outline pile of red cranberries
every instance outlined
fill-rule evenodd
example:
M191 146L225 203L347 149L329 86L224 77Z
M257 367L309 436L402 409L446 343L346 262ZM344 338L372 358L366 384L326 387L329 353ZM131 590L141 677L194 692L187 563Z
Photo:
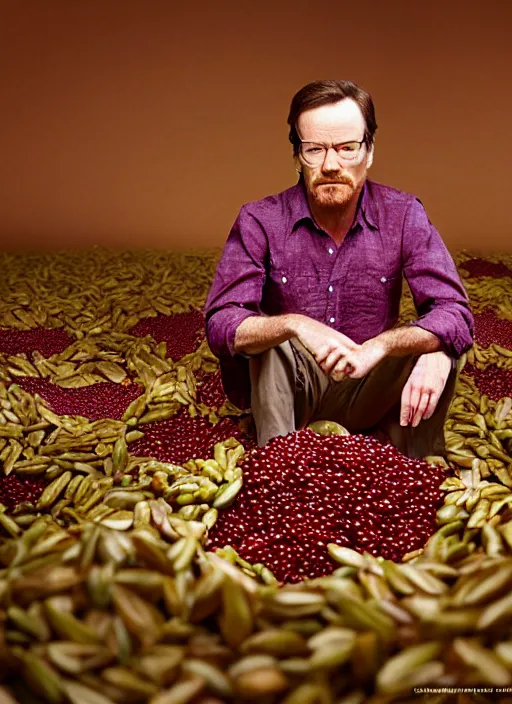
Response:
M190 312L166 316L164 315L143 319L127 332L140 338L150 334L156 342L166 341L167 345L167 356L178 362L184 355L194 352L205 336L204 330L205 320L201 311L195 309Z
M0 352L9 355L16 355L22 353L26 353L29 357L32 351L37 350L45 357L49 357L55 354L62 353L73 341L63 329L49 329L41 327L39 328L23 331L10 328L6 329L0 329Z
M220 408L226 400L226 397L222 383L220 371L209 374L205 374L201 372L196 374L197 384L197 397L198 401L212 408Z
M501 369L494 365L490 365L485 369L481 369L467 363L464 368L463 373L473 377L476 385L480 394L484 394L494 401L498 401L505 396L512 396L512 370Z
M37 394L46 401L53 412L62 415L79 415L87 417L91 421L109 418L120 421L128 405L143 392L143 388L134 382L126 385L109 382L101 382L90 386L79 388L62 388L44 379L32 377L19 377L16 382L26 391L32 394Z
M14 472L7 476L0 475L0 503L5 504L8 514L18 505L22 503L30 503L34 505L38 500L47 482L43 476L27 477L19 477Z
M331 573L335 567L325 547L331 542L398 561L407 553L422 547L436 528L436 510L442 505L443 493L439 488L446 475L440 467L431 467L423 461L408 459L393 447L368 436L321 436L307 429L273 439L263 448L255 448L248 455L243 465L244 485L234 504L222 512L210 533L208 549L213 550L229 544L245 559L252 563L263 562L281 582L295 582Z
M161 461L176 464L181 464L191 459L212 457L214 445L219 442L231 437L237 438L247 450L255 445L255 440L243 432L235 421L230 417L223 418L213 427L207 418L200 417L192 418L186 409L182 409L177 415L168 420L145 424L137 427L144 433L144 437L130 444L130 453L136 456L151 456Z
M492 309L486 308L482 313L474 315L475 325L475 338L479 345L484 348L488 347L491 343L495 343L505 348L512 349L512 321L505 319L499 318Z
M486 277L501 278L509 276L512 276L512 272L503 262L494 263L481 258L474 258L460 264L460 267L468 271L471 277Z

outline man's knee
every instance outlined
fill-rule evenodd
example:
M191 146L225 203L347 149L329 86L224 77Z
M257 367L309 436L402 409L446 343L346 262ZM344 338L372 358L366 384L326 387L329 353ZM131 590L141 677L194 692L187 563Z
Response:
M257 355L252 356L249 361L249 367L251 374L251 380L253 375L258 376L262 374L279 374L284 370L287 372L294 369L294 359L289 340L285 341L262 352Z
M251 384L251 395L253 399L256 394L259 398L261 403L271 402L277 392L293 392L295 385L295 369L293 353L289 342L284 342L252 357L249 361L249 368Z

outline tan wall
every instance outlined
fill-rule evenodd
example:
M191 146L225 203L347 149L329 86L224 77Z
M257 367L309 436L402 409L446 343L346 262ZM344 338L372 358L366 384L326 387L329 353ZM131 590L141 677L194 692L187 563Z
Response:
M97 243L117 247L179 248L222 244L241 204L293 185L295 178L287 136L286 116L292 94L308 81L324 76L354 79L374 95L379 126L372 178L418 194L450 247L510 251L512 141L510 128L512 63L509 33L512 25L512 3L505 0L380 0L357 2L314 0L196 0L188 3L156 0L0 0L0 237L2 249L82 247Z

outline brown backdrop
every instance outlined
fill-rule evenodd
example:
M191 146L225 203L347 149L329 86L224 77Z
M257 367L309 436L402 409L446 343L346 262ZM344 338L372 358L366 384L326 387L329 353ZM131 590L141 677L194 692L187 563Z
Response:
M115 247L179 248L222 244L241 204L287 187L296 181L287 136L286 115L292 94L308 81L324 76L354 79L374 95L379 125L372 178L418 194L449 247L510 251L511 90L511 45L512 3L505 0L465 0L342 2L318 0L231 0L182 2L152 0L0 0L0 237L2 249L82 247L98 243Z

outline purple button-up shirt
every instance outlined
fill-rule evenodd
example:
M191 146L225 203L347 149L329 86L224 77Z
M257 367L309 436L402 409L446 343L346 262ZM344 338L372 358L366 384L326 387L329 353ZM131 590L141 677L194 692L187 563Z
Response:
M410 286L419 319L411 323L431 332L439 338L446 353L456 359L473 344L473 320L467 296L453 260L436 229L430 222L420 201L414 196L371 181L365 181L353 226L339 247L313 220L303 184L300 180L296 185L280 193L243 206L227 240L206 304L206 336L211 349L220 359L224 389L229 399L240 408L250 407L250 377L247 357L233 353L236 328L249 316L299 313L317 320L339 331L359 344L395 326L398 318L403 275Z

